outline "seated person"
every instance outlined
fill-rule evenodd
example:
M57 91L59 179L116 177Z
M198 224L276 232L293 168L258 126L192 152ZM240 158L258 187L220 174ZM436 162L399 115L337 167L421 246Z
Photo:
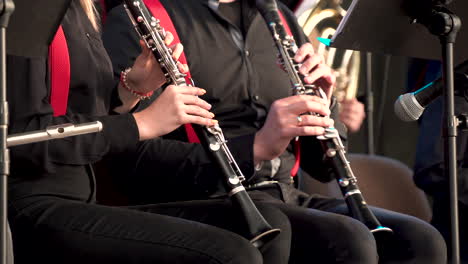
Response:
M73 0L61 23L68 48L70 63L70 80L67 110L62 116L50 102L49 75L59 73L50 71L47 58L25 58L8 55L8 98L10 109L10 134L43 129L50 125L86 122L100 120L103 124L103 132L13 147L11 151L12 168L9 180L8 210L13 236L16 263L29 263L34 260L43 263L217 263L258 263L287 263L289 255L290 231L288 220L279 210L265 205L259 205L259 209L270 224L283 231L267 247L257 248L250 243L246 234L244 221L239 212L226 200L216 200L129 207L112 207L95 204L96 186L91 164L104 158L125 153L133 155L143 141L161 136L188 122L211 126L213 122L209 104L198 98L205 91L195 87L170 87L149 107L139 112L116 115L109 115L110 110L129 111L139 100L114 78L110 61L101 40L92 0ZM126 77L134 92L146 94L160 87L165 81L160 68L147 48L133 64L133 72ZM152 175L157 178L174 176L187 181L210 182L212 174L218 168L206 165L204 174L196 174L196 170L179 162L179 171L174 171L173 175ZM182 148L168 156L166 150L181 144L168 144L166 149L160 148L153 153L155 165L173 159L180 161L192 152L205 153L200 146ZM209 156L198 155L199 160L209 165ZM52 87L52 93L56 88L63 89L67 87ZM68 78L63 74L58 77Z
M322 87L328 95L326 100L310 95L292 95L289 78L277 64L277 51L265 23L255 7L254 0L193 0L163 0L161 2L172 20L183 45L192 77L197 85L207 90L203 98L212 105L212 110L229 141L239 137L251 137L250 143L234 146L244 150L244 155L253 157L256 167L254 176L244 172L247 177L245 185L251 189L252 196L278 207L289 217L293 233L292 248L290 263L369 263L411 263L445 263L446 249L441 235L430 225L416 218L377 208L371 208L382 224L395 230L392 241L376 241L383 250L377 253L376 242L366 226L350 217L345 201L305 194L294 188L291 179L291 171L295 164L294 150L291 141L297 136L301 136L301 167L305 173L323 181L331 180L332 176L326 163L322 161L323 151L316 136L323 134L326 127L334 125L342 133L343 126L336 118L336 101L330 97L335 81L331 70L315 52L298 25L293 14L282 4L280 8L300 48L294 57L295 61L303 64L298 71L307 76L304 81ZM109 12L104 28L103 39L114 65L116 76L132 65L140 51L139 38L132 26L122 5ZM190 198L190 189L179 185L184 191L180 193L166 192L147 192L156 184L150 161L139 156L122 158L113 169L138 177L144 184L128 180L124 182L133 203L139 203L185 198ZM187 138L183 131L178 131L169 136L182 144ZM193 194L193 198L205 198L211 196L213 192ZM166 183L177 185L177 179L167 177ZM322 116L301 115L308 112L318 113ZM151 148L141 149L140 154L151 151ZM133 168L135 163L139 164L138 169ZM148 5L156 1L145 1ZM153 12L157 19L159 13Z

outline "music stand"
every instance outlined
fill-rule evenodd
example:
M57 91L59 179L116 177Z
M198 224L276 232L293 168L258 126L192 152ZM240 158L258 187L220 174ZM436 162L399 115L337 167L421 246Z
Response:
M443 61L443 68L445 108L444 133L444 150L445 172L450 182L450 191L452 234L452 263L456 264L460 263L459 250L458 215L458 203L456 160L456 128L457 120L454 114L454 80L453 65L460 63L468 58L468 27L461 28L461 20L446 8L450 0L395 0L391 1L359 0L354 0L332 39L331 47L414 57ZM456 0L449 6L462 18L468 20L468 2L461 0ZM455 58L453 51L453 47L456 39L458 39ZM435 38L429 34L428 30L440 39Z
M8 146L25 144L58 138L97 132L102 130L102 125L99 121L79 125L67 124L50 127L41 131L35 131L7 137L8 129L8 107L6 93L7 89L6 82L6 53L13 55L27 57L43 57L48 55L48 48L72 0L44 0L40 1L22 0L0 0L0 226L0 264L7 264L8 227L7 222L7 178L9 174L9 161ZM8 31L6 29L8 25L10 27Z

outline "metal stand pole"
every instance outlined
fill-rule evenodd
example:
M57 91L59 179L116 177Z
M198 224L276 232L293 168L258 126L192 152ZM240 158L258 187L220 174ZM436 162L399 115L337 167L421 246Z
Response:
M375 154L374 137L374 96L372 86L373 86L372 79L372 55L369 51L366 54L366 82L365 105L366 109L367 139L367 152L370 156Z
M8 106L6 98L6 89L7 91L6 82L6 28L8 24L10 16L14 10L14 4L12 0L2 0L0 3L0 8L1 12L0 15L0 241L0 263L5 264L7 263L7 243L9 243L7 239L7 178L9 174L9 155L7 145L8 119Z
M443 135L444 139L444 174L449 179L450 193L451 229L451 252L452 264L460 264L460 259L458 209L458 188L456 146L457 129L458 121L454 109L454 77L453 48L458 32L461 27L461 22L460 18L447 9L446 5L452 0L419 0L414 2L410 9L413 14L414 21L427 27L430 33L438 37L441 43L444 90L443 88L444 106Z

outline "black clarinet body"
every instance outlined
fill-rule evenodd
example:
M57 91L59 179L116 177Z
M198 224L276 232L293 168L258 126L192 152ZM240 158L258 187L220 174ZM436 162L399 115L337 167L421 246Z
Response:
M233 157L227 145L221 128L217 125L208 127L197 125L193 125L201 143L211 156L213 160L219 167L224 178L223 182L229 196L234 205L239 209L246 222L247 237L254 246L259 247L263 246L273 239L280 233L280 229L273 229L258 210L248 194L242 183L245 178ZM165 32L158 21L147 8L142 0L125 0L125 8L137 32L141 38L152 51L155 57L160 64L163 71L167 79L168 83L180 86L194 85L192 80L186 80L186 75L179 70L176 62L172 56L172 50L165 45Z
M345 149L338 132L334 127L325 128L325 134L317 137L323 147L325 161L330 165L349 209L351 216L356 219L365 224L375 236L381 236L377 234L388 234L393 232L390 228L382 226L367 205L357 184L357 180L345 155ZM293 59L298 49L293 37L286 32L278 12L277 4L275 0L256 0L256 6L263 17L273 37L283 69L287 72L292 84L294 95L302 94L315 95L324 98L328 98L321 88L311 84L307 84L303 81L304 77L298 70L301 64L296 63ZM315 113L306 113L310 115Z

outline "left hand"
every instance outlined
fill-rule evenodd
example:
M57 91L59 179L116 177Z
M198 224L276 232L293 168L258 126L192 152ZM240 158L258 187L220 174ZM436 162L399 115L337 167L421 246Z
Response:
M130 72L127 75L129 85L134 89L142 93L147 93L157 89L166 83L166 79L161 68L161 67L150 50L143 41L140 41L142 51L135 61ZM183 47L180 43L170 46L174 39L173 35L169 32L166 32L166 36L164 40L166 45L172 49L172 56L176 63L183 51ZM179 70L184 73L188 71L187 65L178 63Z
M311 43L306 43L298 49L294 59L297 63L302 63L302 65L299 69L299 72L305 76L304 81L309 84L314 84L322 88L326 94L329 101L330 101L334 86L335 86L336 79L331 68L325 64L324 58L322 55L315 53L314 49Z
M351 99L340 101L340 107L341 105L339 116L340 120L343 122L350 132L357 132L360 128L366 115L365 112L364 105L355 98Z

